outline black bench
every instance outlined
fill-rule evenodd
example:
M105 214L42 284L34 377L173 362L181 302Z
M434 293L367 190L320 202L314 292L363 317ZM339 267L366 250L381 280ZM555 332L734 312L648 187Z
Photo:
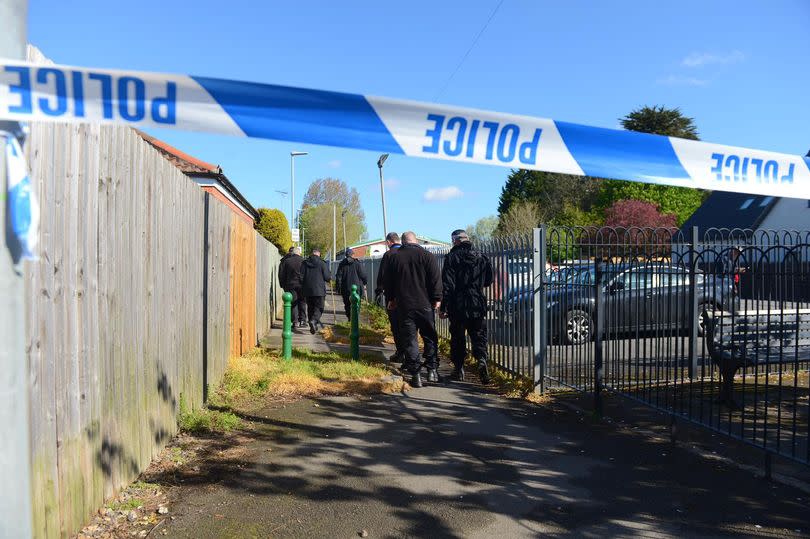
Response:
M721 379L720 402L734 409L740 408L733 398L733 379L739 369L759 364L791 366L797 362L810 362L810 313L802 313L794 311L781 312L771 311L761 311L757 313L742 313L734 315L726 313L714 312L714 316L705 310L702 314L705 329L704 340L712 362L719 367Z

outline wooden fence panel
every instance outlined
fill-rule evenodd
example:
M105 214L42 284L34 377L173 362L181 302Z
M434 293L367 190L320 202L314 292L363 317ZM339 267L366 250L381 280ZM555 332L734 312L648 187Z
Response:
M40 200L39 260L25 263L27 357L31 382L32 487L35 537L69 536L76 532L96 509L139 474L176 431L176 419L181 400L190 409L203 405L205 385L216 386L224 374L229 357L247 352L270 329L281 302L277 279L279 252L223 204L205 193L132 130L122 127L33 123L26 147L32 181ZM35 50L29 51L29 60L45 61Z
M207 281L206 285L207 303L206 321L207 339L207 372L206 381L210 384L221 379L226 369L231 350L230 317L230 228L232 212L229 208L209 194L205 194L208 200L207 255Z
M256 344L256 237L253 227L234 214L231 219L230 262L231 286L230 310L231 314L231 357L239 356L253 349Z

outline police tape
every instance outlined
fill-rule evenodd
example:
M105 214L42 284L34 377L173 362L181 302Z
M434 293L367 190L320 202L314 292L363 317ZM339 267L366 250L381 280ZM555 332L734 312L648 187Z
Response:
M717 190L810 199L810 159L800 156L570 123L541 118L362 95L192 76L81 68L0 60L0 118L23 121L95 122L198 131L379 151L419 157Z

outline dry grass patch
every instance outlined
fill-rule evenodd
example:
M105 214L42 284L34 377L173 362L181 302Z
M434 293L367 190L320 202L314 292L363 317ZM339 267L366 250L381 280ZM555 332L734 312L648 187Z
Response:
M381 346L384 344L393 344L393 337L385 332L362 324L359 329L359 343L362 345ZM333 343L346 344L350 344L350 333L351 329L348 322L344 322L324 328L322 334L327 342Z
M401 380L390 377L383 364L372 356L362 356L358 362L338 353L317 353L301 349L294 349L292 360L283 360L278 351L261 348L231 360L222 384L213 397L216 405L230 407L261 398L280 398L309 397L321 395L362 394L393 392L401 391L403 387Z

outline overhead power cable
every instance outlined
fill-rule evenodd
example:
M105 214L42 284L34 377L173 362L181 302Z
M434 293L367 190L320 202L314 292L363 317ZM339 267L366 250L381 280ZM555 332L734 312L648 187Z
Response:
M447 88L468 57L480 38L483 34L504 2L504 0L500 0L493 10L485 23L476 36L456 67L455 68L444 84L434 97L434 101L438 100Z

